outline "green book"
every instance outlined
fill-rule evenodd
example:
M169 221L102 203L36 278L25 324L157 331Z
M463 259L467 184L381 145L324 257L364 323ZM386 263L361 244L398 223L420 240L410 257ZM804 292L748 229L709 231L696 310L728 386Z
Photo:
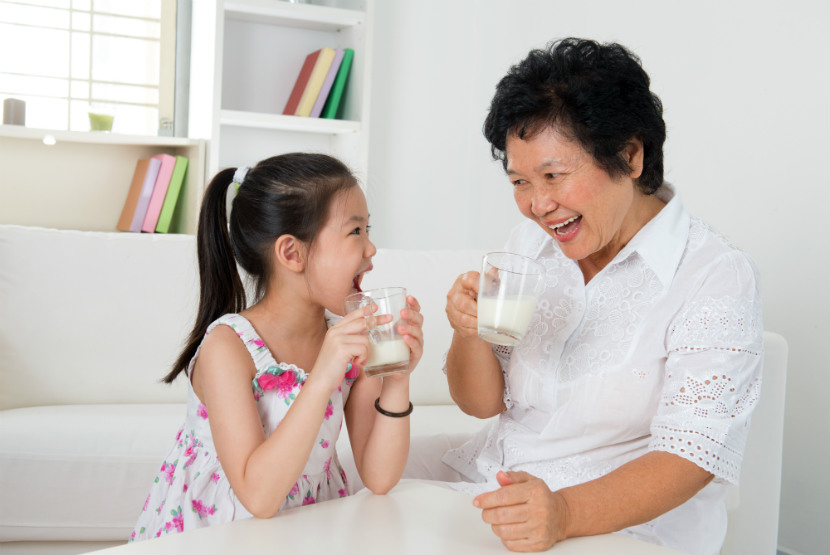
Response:
M345 48L344 55L341 64L320 117L331 119L335 119L341 106L341 102L347 81L354 53L353 49Z
M156 232L165 233L169 232L173 215L184 181L188 164L188 158L177 155L176 161L167 191L155 230Z

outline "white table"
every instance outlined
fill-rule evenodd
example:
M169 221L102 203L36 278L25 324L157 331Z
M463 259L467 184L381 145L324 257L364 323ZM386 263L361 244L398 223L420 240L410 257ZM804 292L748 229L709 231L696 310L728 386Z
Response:
M350 497L287 510L270 519L247 519L97 551L98 555L142 554L155 555L216 555L333 554L496 554L510 553L481 519L481 512L473 506L471 496L425 482L404 480L386 495L377 496L365 489ZM680 552L618 535L607 535L569 539L554 546L551 551L556 554L676 554Z

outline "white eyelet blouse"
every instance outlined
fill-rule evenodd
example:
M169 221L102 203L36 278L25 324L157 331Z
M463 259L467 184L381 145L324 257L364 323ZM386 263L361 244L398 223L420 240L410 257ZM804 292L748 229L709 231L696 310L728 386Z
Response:
M577 264L563 255L556 244L536 223L527 220L513 229L505 249L537 259L547 268L546 287L523 341L516 348L493 347L505 376L505 409L498 420L460 447L447 452L442 460L478 486L458 485L458 489L474 492L496 489L495 474L501 469L526 471L545 480L552 491L595 479L650 451L665 451L689 460L712 473L716 479L685 504L646 524L627 529L625 534L692 553L718 553L726 531L725 497L728 484L737 484L752 410L760 393L763 339L762 311L757 268L748 256L686 212L672 188L664 185L656 195L668 203L587 286Z

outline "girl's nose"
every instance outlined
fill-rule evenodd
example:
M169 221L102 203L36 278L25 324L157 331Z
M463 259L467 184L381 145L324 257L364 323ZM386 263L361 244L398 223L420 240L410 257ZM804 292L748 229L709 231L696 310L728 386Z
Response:
M368 258L372 257L377 253L377 249L373 242L370 240L368 240L366 249L365 250L365 257Z

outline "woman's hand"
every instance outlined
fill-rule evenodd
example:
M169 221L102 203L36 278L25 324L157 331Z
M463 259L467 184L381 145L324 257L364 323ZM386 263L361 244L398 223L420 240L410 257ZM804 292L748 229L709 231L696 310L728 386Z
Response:
M497 473L497 481L502 487L498 490L477 496L472 503L482 509L482 519L490 525L493 531L509 550L523 552L547 550L564 537L565 524L568 514L564 498L556 492L551 492L544 481L525 472L501 472Z
M463 274L457 278L447 295L446 313L450 324L456 334L465 339L478 338L477 303L479 272L471 271Z

